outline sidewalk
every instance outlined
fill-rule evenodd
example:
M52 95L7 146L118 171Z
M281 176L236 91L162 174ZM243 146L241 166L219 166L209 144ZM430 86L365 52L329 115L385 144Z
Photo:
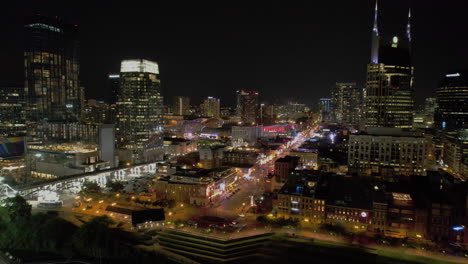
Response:
M400 257L403 259L409 259L412 257L423 257L433 259L447 263L449 262L454 263L468 263L468 259L461 257L457 257L429 251L424 250L407 248L401 247L393 247L383 246L375 244L366 245L367 251L371 250L370 254L371 253L377 254L382 256L393 257ZM349 243L344 240L344 238L337 236L332 236L325 234L311 231L301 230L292 230L278 229L274 232L278 234L286 233L291 234L295 234L297 239L303 239L312 238L323 241L328 242L336 243L341 246L350 247L355 247L355 245Z

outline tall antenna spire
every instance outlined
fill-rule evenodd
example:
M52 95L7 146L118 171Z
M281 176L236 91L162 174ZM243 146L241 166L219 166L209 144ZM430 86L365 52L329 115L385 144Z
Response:
M371 58L371 63L373 63L377 64L378 62L379 39L378 24L377 15L378 17L378 0L376 0L375 6L374 23L372 33L372 39Z
M410 43L411 41L411 8L409 8L408 18L407 29L406 28L407 38Z
M376 0L374 14L374 19L373 32L378 36L379 36L378 31L378 23L377 19L378 15L378 0Z

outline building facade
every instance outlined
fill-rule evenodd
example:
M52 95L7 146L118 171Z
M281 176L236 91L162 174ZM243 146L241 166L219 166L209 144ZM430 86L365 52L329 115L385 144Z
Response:
M450 132L446 132L444 135L443 140L442 159L444 164L448 167L451 172L465 176L468 176L468 129L459 129L461 130Z
M185 155L189 153L197 151L197 143L196 141L188 140L181 138L164 137L164 154L170 156L168 157L173 157Z
M331 99L329 98L320 98L319 101L319 111L321 115L321 120L325 121L329 121L331 116L330 117L331 109Z
M26 134L25 105L24 96L24 87L14 86L0 86L0 137L10 137L25 136Z
M174 200L177 204L184 203L202 206L207 206L218 202L226 198L228 194L237 188L239 177L237 177L237 172L231 168L219 168L210 170L202 169L180 170L169 176L155 182L153 186L156 192L156 196L161 199Z
M111 92L109 100L110 105L111 104L116 104L118 100L119 90L120 78L120 74L118 73L113 73L108 75L107 82L108 92L109 90Z
M224 151L223 156L222 162L223 166L228 166L244 168L248 168L254 165L258 160L260 156L259 151L255 149L243 148L236 148L238 149L233 149Z
M110 105L103 102L94 100L97 103L90 103L91 100L88 100L88 104L82 106L81 122L89 124L115 124L116 120L117 108L115 104Z
M319 154L317 149L298 148L300 149L291 150L289 153L290 156L299 157L299 161L298 166L302 167L304 169L311 169L318 168L318 164L319 160L318 158Z
M305 170L297 170L293 172L285 185L279 190L276 204L277 210L277 217L283 217L287 219L295 219L301 221L302 224L320 224L324 223L325 217L325 213L326 199L323 197L317 194L316 190L318 179L317 171Z
M436 98L438 107L436 111L435 122L437 128L452 131L463 128L468 128L468 76L466 72L456 72L452 73L446 74L436 91Z
M162 110L163 98L161 94L161 85L158 77L159 71L158 64L151 61L140 59L134 60L124 60L121 64L119 100L117 104L118 113L117 118L117 145L120 150L120 159L128 162L141 163L158 159L161 154L161 148L163 144L163 115Z
M337 83L332 90L331 103L332 120L338 123L349 124L358 124L359 122L362 110L362 89L357 87L356 83Z
M231 138L232 147L251 146L255 146L257 142L258 138L262 137L263 133L263 126L259 125L255 125L257 126L234 126L232 127Z
M378 11L376 5L373 31L372 36L372 43L371 62L367 67L367 75L365 93L365 127L380 127L411 128L413 121L414 107L413 66L411 65L410 50L411 43L410 20L408 20L407 31L407 36L401 39L397 36L393 36L390 40L384 40L378 31L377 16Z
M382 173L384 168L391 169L391 174L412 175L424 175L429 166L430 146L430 140L422 135L410 132L404 132L398 129L384 128L378 128L374 129L368 129L367 133L351 135L349 139L348 152L348 165L351 169L365 174Z
M25 80L24 88L26 103L26 118L29 124L30 136L39 140L51 140L47 126L40 124L49 123L69 123L78 122L80 116L83 97L83 90L80 86L79 80L78 39L78 33L77 26L65 23L59 19L38 15L27 19L24 27L25 35L25 48L24 52Z
M277 159L275 162L275 175L277 175L279 183L280 182L284 182L286 181L288 176L291 172L295 170L295 169L299 163L300 158L295 156L285 156L287 157Z
M209 146L203 147L199 149L200 161L202 168L209 169L214 168L221 167L223 159L223 154L225 150L225 147L221 145L216 145L212 146Z
M181 116L190 115L190 98L185 96L176 96L174 97L173 98L172 111L173 115L179 115Z
M30 146L28 151L30 154L27 158L27 165L31 173L31 176L35 178L50 179L73 175L75 175L102 170L111 168L110 161L104 161L100 159L100 154L96 145L60 144L62 145Z
M241 90L237 92L237 113L240 118L242 123L246 125L252 125L256 124L259 116L259 103L258 98L259 94L255 91L247 91Z
M202 109L202 115L205 117L214 117L219 118L220 116L220 99L219 99L212 97L208 97L208 98L204 100L201 107Z

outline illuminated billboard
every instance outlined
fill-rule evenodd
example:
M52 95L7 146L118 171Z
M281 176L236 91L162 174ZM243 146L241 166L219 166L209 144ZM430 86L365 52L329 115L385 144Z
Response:
M136 59L138 60L123 60L121 63L121 72L146 72L150 73L159 74L159 68L157 63L155 62L150 61L141 59Z
M22 156L24 153L24 138L22 137L7 137L3 138L0 138L0 157L3 158L13 157L18 156Z

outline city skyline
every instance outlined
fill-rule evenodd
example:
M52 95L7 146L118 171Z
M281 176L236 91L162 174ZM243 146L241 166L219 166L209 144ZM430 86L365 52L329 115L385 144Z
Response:
M460 22L468 5L397 0L378 0L293 3L279 0L260 3L229 2L216 5L197 2L191 4L162 2L140 3L92 3L25 0L7 5L0 50L2 56L0 89L0 263L257 263L309 263L339 263L464 263L468 256L468 75L466 21Z
M154 4L163 15L134 8L124 14L111 6L101 4L92 10L83 11L84 6L77 6L76 10L69 10L59 3L43 6L32 2L25 8L16 4L7 5L8 14L31 15L38 11L51 16L57 15L65 20L79 25L80 38L81 83L86 89L86 97L109 101L111 91L105 90L108 73L118 72L119 60L127 58L145 58L158 62L161 68L162 89L166 101L176 95L187 96L199 102L207 95L218 97L227 105L235 106L234 92L239 89L258 90L261 95L260 101L273 101L278 98L314 105L320 97L327 97L335 82L357 82L358 86L364 87L366 71L365 65L370 59L370 48L374 1L357 3L341 3L342 7L338 10L330 4L293 6L277 2L250 8L251 12L245 11L240 3L238 7L225 7L199 6L194 10L199 11L197 16L188 14L189 6L177 9L169 4ZM462 49L468 39L462 35L464 24L457 14L464 4L450 6L444 3L432 4L413 2L411 6L413 15L412 24L414 54L416 101L420 104L425 96L433 96L440 80L446 72L467 67L466 50ZM379 1L379 26L384 32L405 34L409 4L404 1L391 2ZM10 41L4 42L2 51L9 69L22 68L21 50L10 49L21 45L22 37L18 30L23 24L23 16L7 17L3 18L12 21L5 29ZM11 84L22 83L21 71L14 71L2 81ZM153 27L155 33L143 34L138 32L151 32ZM283 19L277 18L281 11ZM140 13L143 18L136 20Z

